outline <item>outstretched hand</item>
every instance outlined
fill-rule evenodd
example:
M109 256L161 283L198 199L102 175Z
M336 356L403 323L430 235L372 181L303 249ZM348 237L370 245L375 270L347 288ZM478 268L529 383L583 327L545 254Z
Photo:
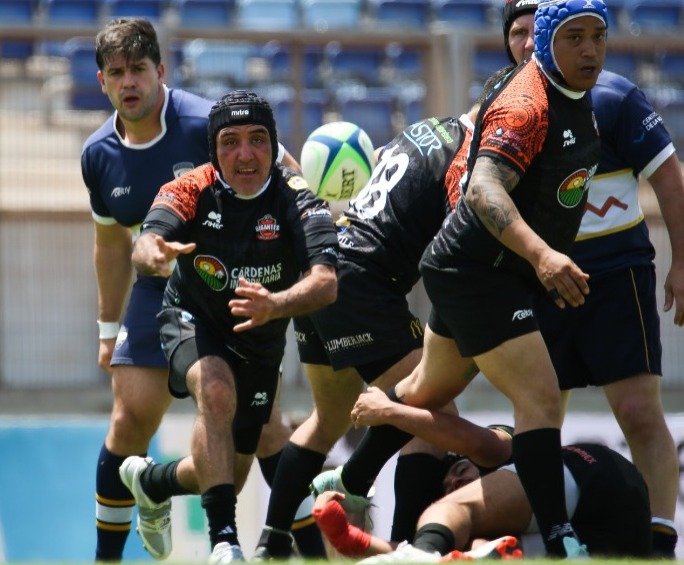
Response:
M196 243L167 242L161 235L150 233L140 237L136 243L133 254L133 261L138 271L142 274L148 276L153 276L170 277L174 267L173 261L181 254L186 254L192 252L196 247Z
M241 277L238 286L235 290L236 297L229 301L228 305L233 315L237 317L244 317L249 319L234 326L233 331L240 332L245 331L258 326L264 325L272 319L275 306L273 301L271 292L259 283L251 282Z

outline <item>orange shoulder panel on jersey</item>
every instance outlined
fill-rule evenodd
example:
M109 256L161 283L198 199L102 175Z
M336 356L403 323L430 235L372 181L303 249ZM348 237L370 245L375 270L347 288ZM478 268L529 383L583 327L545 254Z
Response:
M205 188L217 181L215 170L211 164L207 163L162 186L159 192L153 201L152 208L160 206L170 208L186 222L192 219L196 212L198 198Z
M447 191L447 195L451 210L455 208L457 202L461 195L460 184L463 177L467 169L468 158L473 132L470 128L465 128L463 142L454 156L450 164L445 177L445 187Z
M504 88L488 109L483 117L483 129L480 140L479 152L486 151L500 155L521 172L527 169L534 158L541 150L547 134L548 126L548 101L546 91L547 79L537 67L535 61L530 61Z

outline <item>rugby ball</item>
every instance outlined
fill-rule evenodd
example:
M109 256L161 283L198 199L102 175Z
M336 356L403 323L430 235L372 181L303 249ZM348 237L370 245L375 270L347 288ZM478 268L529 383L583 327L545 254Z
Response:
M369 179L374 166L374 150L371 140L364 130L351 122L337 121L322 125L309 135L302 148L300 163L304 177L312 191L319 197L328 201L346 201L353 197L362 189Z

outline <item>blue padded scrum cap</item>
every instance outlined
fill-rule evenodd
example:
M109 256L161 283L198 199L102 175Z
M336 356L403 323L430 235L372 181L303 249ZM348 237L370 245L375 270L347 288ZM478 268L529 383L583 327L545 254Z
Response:
M560 74L560 70L556 67L553 51L553 41L556 32L561 25L571 19L586 15L594 15L599 18L607 25L607 9L605 3L601 0L540 0L535 15L535 53L545 68L551 72Z

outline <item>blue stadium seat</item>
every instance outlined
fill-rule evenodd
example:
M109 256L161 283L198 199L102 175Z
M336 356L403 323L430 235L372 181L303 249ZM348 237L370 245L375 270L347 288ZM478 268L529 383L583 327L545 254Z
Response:
M346 28L353 29L357 28L361 23L363 12L363 5L362 0L301 0L301 16L303 25L321 32L331 29L338 28Z
M152 21L160 20L167 5L167 0L105 0L106 4L107 16L111 18L128 17L143 17Z
M338 92L335 100L337 109L344 120L359 125L370 137L374 147L383 146L395 136L393 119L396 109L396 100L392 91L384 88L368 89L357 92L352 91Z
M236 0L236 21L238 26L242 28L266 30L270 29L277 30L290 30L299 28L300 24L297 0Z
M684 24L684 0L630 0L625 6L625 11L630 23L630 29L635 32L657 33L666 32L680 32Z
M496 71L511 64L505 51L501 48L487 49L482 48L475 50L473 62L473 72L475 79L483 83L492 74Z
M296 125L294 119L294 96L273 99L269 98L276 120L278 136L280 141L292 155L298 158L301 151L301 144L295 144L295 131ZM303 113L300 134L302 144L312 131L322 125L327 107L326 95L320 90L304 89L301 94L302 111Z
M400 52L392 59L396 73L403 78L419 78L422 76L423 66L421 54L418 49L402 48Z
M0 21L4 24L19 27L29 27L34 23L34 19L36 4L36 0L2 0L0 3ZM23 60L27 59L33 55L33 40L12 40L10 41L0 41L0 58Z
M43 17L45 25L65 27L77 25L86 26L95 26L100 24L102 4L101 0L43 0ZM42 55L60 57L68 56L64 49L64 43L60 41L41 41L36 46L36 52Z
M456 26L463 26L481 28L488 27L493 19L492 12L495 8L493 4L488 0L433 0L433 10L435 21Z
M379 25L387 26L402 27L420 29L424 29L431 23L432 17L430 0L369 0L370 15Z
M235 4L234 0L176 0L174 5L178 15L179 24L184 27L224 27L232 24L234 17L234 12Z
M331 78L334 82L343 81L357 81L368 86L380 86L382 67L386 59L385 49L381 47L362 47L342 46L336 42L330 42L326 48L326 53L330 66Z
M98 69L95 58L94 38L79 38L68 39L64 47L64 52L69 61L71 84L68 103L71 109L86 110L111 110L111 105L107 96L102 93L101 87L97 79L97 73Z
M198 39L185 44L183 48L184 87L210 99L218 99L230 89L248 87L250 82L249 65L249 60L255 53L255 47L251 44L247 43L215 40L213 41Z
M658 67L665 77L666 79L674 81L684 85L684 53L668 50L663 53L662 56L658 58Z
M631 80L635 80L637 69L637 57L636 53L628 51L621 51L613 49L607 49L604 65L605 69L621 75Z
M42 0L45 23L49 25L59 25L63 26L76 25L98 25L101 12L102 4L101 0Z

